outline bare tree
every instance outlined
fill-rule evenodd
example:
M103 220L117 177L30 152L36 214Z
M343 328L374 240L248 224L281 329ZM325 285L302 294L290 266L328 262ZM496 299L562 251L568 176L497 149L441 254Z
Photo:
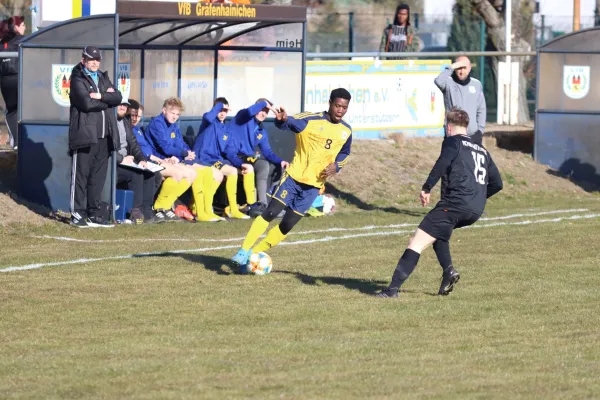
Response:
M501 9L502 3L495 0L470 0L471 4L477 12L484 20L487 26L488 37L496 49L502 51L506 49L505 36L505 25L504 10ZM512 51L531 51L533 45L527 40L531 40L532 35L527 26L527 21L531 20L533 13L534 5L532 0L512 0L513 9L512 40ZM521 65L519 80L518 123L525 123L530 121L530 118L526 95L527 83L524 72L529 66L529 60L523 57L513 61L519 61ZM497 76L498 68L497 59L493 63L494 75Z
M16 15L25 16L28 8L31 4L31 0L2 0L0 3L0 16L8 17Z

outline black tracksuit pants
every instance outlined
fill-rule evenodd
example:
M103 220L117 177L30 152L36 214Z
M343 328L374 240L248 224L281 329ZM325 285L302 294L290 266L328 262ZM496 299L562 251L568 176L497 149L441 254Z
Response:
M156 190L156 177L154 173L135 170L126 167L118 166L117 173L117 187L133 191L134 195L133 204L133 208L136 208L143 212L146 217L149 216L154 201L154 197Z
M72 155L71 190L71 213L74 214L78 213L80 218L96 216L99 214L100 206L100 200L107 174L108 169L109 151L109 138L98 139L97 144L75 150Z
M17 135L18 123L18 75L8 75L2 77L0 83L1 92L6 106L6 121L9 131L9 135L16 147L18 144L18 133Z

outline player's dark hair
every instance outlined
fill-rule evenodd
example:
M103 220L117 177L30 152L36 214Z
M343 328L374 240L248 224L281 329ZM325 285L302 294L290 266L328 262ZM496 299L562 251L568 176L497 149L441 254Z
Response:
M214 100L213 106L217 104L217 103L221 103L225 105L229 106L229 104L226 98L224 97L219 97Z
M129 103L128 109L138 110L140 108L140 104L137 100L133 99L130 99L128 100L130 104Z
M453 107L446 115L447 124L450 125L467 128L469 124L469 117L466 111L456 107Z
M351 94L346 89L342 88L337 88L332 91L330 95L330 101L332 102L336 100L334 99L341 98L350 101L351 99Z
M407 4L401 3L396 9L396 11L394 17L394 25L400 25L398 18L398 14L400 10L407 10L408 14L408 18L406 24L406 26L410 26L411 25L410 20L410 6Z

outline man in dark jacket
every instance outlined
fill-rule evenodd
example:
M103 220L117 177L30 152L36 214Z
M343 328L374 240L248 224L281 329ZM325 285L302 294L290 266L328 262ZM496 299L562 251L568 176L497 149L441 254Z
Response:
M10 143L11 147L17 148L18 143L17 125L18 115L18 98L19 62L18 58L10 57L3 57L0 53L0 89L6 105L6 123L9 131ZM18 52L19 47L19 43L23 40L26 27L24 18L19 16L14 16L0 23L0 52Z
M117 126L119 134L119 146L116 154L118 166L117 173L117 186L134 192L133 207L130 212L130 219L135 224L140 224L151 221L144 217L152 215L152 208L156 187L156 180L155 173L147 170L141 170L134 167L136 165L142 168L146 168L146 161L148 161L137 140L133 131L131 122L127 114L128 108L130 104L126 99L117 107Z
M123 95L112 85L107 73L99 70L102 57L98 48L87 45L83 50L81 62L74 67L71 74L70 94L69 148L73 157L72 166L71 195L71 225L79 227L111 227L113 226L100 215L100 199L106 177L110 151L119 148L119 134L113 108L121 103Z

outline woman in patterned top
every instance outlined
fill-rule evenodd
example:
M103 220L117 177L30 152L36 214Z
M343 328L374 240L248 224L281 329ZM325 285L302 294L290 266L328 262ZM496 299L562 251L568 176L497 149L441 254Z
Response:
M419 50L418 38L416 37L414 28L410 25L410 7L406 4L401 4L397 7L393 25L389 25L384 29L380 45L379 52L410 52ZM394 57L389 57L386 59L401 59Z

